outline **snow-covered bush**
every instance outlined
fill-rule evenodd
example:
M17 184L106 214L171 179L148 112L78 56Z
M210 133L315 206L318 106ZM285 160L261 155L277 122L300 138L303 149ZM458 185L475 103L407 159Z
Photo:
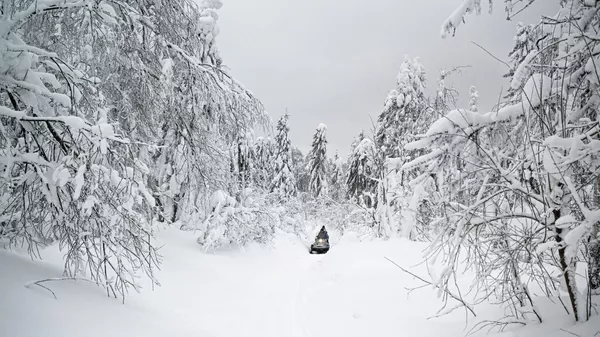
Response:
M265 206L264 196L254 193L250 188L246 188L240 195L239 201L224 191L220 190L213 193L210 199L210 212L199 230L202 234L197 241L202 246L205 251L214 250L223 246L234 244L242 246L252 242L263 243L268 243L273 237L275 230L276 220Z

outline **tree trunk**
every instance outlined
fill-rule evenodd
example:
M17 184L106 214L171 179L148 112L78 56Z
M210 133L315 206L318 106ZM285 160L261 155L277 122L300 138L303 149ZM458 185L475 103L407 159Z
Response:
M173 204L172 209L171 222L173 223L177 220L178 212L178 205L181 198L180 194L176 194L173 198Z
M567 261L567 257L565 255L565 251L566 247L562 245L563 239L561 235L563 229L559 228L556 228L556 235L555 239L559 246L558 250L560 267L564 278L565 284L574 315L576 321L579 321L579 317L577 301L576 294L576 288L574 272L574 267L571 261ZM553 210L555 222L560 218L561 214L560 210Z
M590 240L588 246L589 259L588 266L589 287L592 294L600 294L600 240L599 236L600 228L600 223L596 223L593 227ZM593 203L596 209L600 209L600 175L595 179L594 194L594 201Z
M590 255L588 267L589 283L590 291L596 295L600 294L600 240L596 238L591 242L590 242L588 250Z

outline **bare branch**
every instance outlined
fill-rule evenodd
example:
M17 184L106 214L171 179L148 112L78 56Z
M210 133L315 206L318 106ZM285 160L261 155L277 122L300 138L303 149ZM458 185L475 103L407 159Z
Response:
M435 285L428 281L409 271L405 269L392 260L386 257L384 258L393 264L404 272L414 277L427 284L428 285L432 285L437 288L441 290L448 295L454 299L458 301L467 309L471 312L473 316L477 316L476 315L474 311L469 304L466 303L463 299L449 291L448 289L442 288L438 285Z

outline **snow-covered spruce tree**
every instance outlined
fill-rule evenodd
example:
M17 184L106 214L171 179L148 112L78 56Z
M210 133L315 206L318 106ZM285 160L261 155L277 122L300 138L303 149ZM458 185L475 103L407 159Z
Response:
M559 296L558 289L565 289L570 303L564 308L578 320L584 320L591 314L589 296L582 296L575 280L575 264L580 258L589 258L589 292L593 291L597 260L590 254L595 251L600 211L594 201L593 193L600 167L599 110L598 72L593 52L600 42L592 37L599 24L597 13L600 5L596 2L564 1L559 13L553 18L544 17L538 26L542 33L535 46L515 68L511 83L514 94L498 111L479 113L466 110L453 110L433 124L420 140L407 145L408 149L430 149L429 153L405 165L406 170L416 166L426 167L425 173L429 175L460 154L465 164L464 170L468 183L478 186L478 193L466 194L462 201L449 202L445 220L449 224L447 232L434 241L431 252L443 252L449 267L438 283L447 286L456 271L459 250L469 251L467 264L475 268L481 287L489 294L493 293L512 308L512 315L525 320L529 311L540 322L543 318L535 306L528 283L535 280L549 296ZM460 22L464 14L476 8L475 1L468 1L444 23L443 33L451 32Z
M249 186L252 182L250 178L252 174L251 170L253 165L253 157L251 143L252 138L240 137L239 141L230 144L228 153L229 159L228 161L229 167L228 166L229 175L224 175L223 177L227 193L237 198L244 189ZM187 229L185 225L181 227Z
M324 196L328 194L327 164L326 149L327 142L326 137L326 132L327 128L325 124L321 123L318 127L313 137L312 148L308 155L308 163L306 168L310 176L309 185L309 189L313 196L313 197L317 198L320 196Z
M364 138L365 140L364 130L361 130L358 135L354 138L351 144L350 149L349 159L351 158L357 146L361 143Z
M355 148L349 161L349 165L346 180L348 198L352 201L364 207L371 208L376 206L376 198L377 180L375 176L376 167L375 166L375 160L376 152L375 145L371 139L364 138Z
M358 208L353 214L363 226L367 227L370 232L377 237L387 236L388 237L393 234L389 227L393 217L389 211L388 186L387 176L382 177L381 161L382 159L381 152L378 152L373 141L368 138L364 138L355 148L349 160L346 178L347 199Z
M286 199L291 196L295 195L297 191L294 177L290 167L291 165L291 143L289 139L288 114L284 114L279 120L276 129L277 133L275 138L276 144L275 168L274 177L271 183L270 190L272 192L278 193L282 198Z
M2 177L0 181L0 236L8 238L11 245L26 244L33 255L37 255L37 247L59 241L61 249L66 250L65 277L87 277L104 287L109 295L124 296L130 288L139 290L136 274L141 271L156 282L154 271L159 260L152 240L152 209L155 200L145 186L145 178L149 171L147 166L136 158L137 145L131 140L122 136L109 117L110 107L99 92L97 75L99 70L93 62L83 66L88 49L85 43L95 37L99 44L108 41L118 24L114 8L104 1L4 1L0 15L0 144Z
M242 190L251 184L253 180L254 166L255 156L253 152L254 147L252 143L253 137L251 133L248 133L238 140L236 150L235 148L236 160L235 170L237 177L238 189Z
M310 176L307 167L307 158L305 157L300 149L296 147L292 147L292 170L296 183L297 191L300 193L309 193L309 188Z
M342 160L339 156L337 150L332 158L329 163L329 167L331 167L331 171L329 175L330 179L329 186L329 192L332 199L338 202L342 202L346 197L346 190L344 170L344 164Z
M357 147L362 141L364 138L365 140L364 130L361 130L357 136L355 137L354 138L350 146L350 151L347 159L347 163L349 164L353 158L354 152Z
M265 191L269 189L274 176L274 166L273 162L275 158L275 148L274 144L270 138L259 137L255 140L253 149L254 159L254 168L252 177L255 185L258 188Z
M404 61L401 65L400 70L397 76L397 87L390 91L385 101L384 109L378 117L375 138L375 142L377 146L382 152L385 158L396 158L400 156L402 146L406 143L420 118L421 114L425 112L427 104L425 93L425 73L424 68L417 57L413 61L406 56Z
M375 165L376 169L374 177L378 183L377 192L377 222L382 230L382 234L391 235L397 230L398 221L395 214L406 214L408 205L404 202L413 194L413 188L405 184L406 177L404 172L399 170L400 164L419 154L405 151L403 146L411 140L417 134L424 131L431 117L431 113L425 94L425 70L418 57L413 60L406 57L397 76L397 87L390 91L385 101L384 108L378 118L375 134L375 140L378 150L375 157ZM409 228L417 217L413 216L413 220L405 219L401 222L405 228Z

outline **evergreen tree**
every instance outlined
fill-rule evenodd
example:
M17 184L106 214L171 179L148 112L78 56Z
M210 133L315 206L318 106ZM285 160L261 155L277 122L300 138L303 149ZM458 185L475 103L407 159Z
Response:
M253 147L254 161L254 166L252 178L256 186L264 190L268 190L273 179L274 175L275 146L271 139L269 138L258 137L255 142Z
M329 189L330 191L330 196L335 200L339 202L345 198L345 181L343 163L336 150L334 157L330 160L329 165L331 169Z
M356 148L362 141L364 138L365 140L364 130L361 130L359 133L353 140L350 147L350 150L347 161L350 162Z
M231 151L232 155L231 161L232 165L231 171L234 175L232 181L236 186L234 190L230 191L234 195L238 192L249 186L253 181L253 176L255 168L255 160L254 147L252 143L253 136L249 133L240 137L240 139L233 146Z
M275 169L275 175L271 183L270 190L279 194L284 198L295 196L297 191L294 176L291 169L291 143L289 139L289 130L288 121L289 115L285 113L279 120L277 125L276 146Z
M425 125L421 128L417 128L418 121L426 109L427 105L427 101L425 95L425 73L424 68L417 57L412 61L406 57L400 68L397 78L397 87L389 93L385 101L384 109L380 114L378 118L375 139L377 147L383 154L384 158L394 158L399 157L402 146L407 143L410 134L416 134L420 129L424 129Z
M304 155L301 150L296 147L292 147L292 169L296 182L298 192L309 192L310 176L307 169L307 159Z
M375 168L376 151L374 143L369 138L364 138L356 147L353 152L349 163L348 172L346 178L346 182L348 198L354 202L366 207L372 207L376 206L376 197L377 181L375 178L376 166Z
M327 183L327 168L326 147L327 143L326 136L326 125L321 123L318 127L313 138L312 148L308 156L308 160L307 169L310 175L309 189L315 198L328 194L327 193L328 188Z

